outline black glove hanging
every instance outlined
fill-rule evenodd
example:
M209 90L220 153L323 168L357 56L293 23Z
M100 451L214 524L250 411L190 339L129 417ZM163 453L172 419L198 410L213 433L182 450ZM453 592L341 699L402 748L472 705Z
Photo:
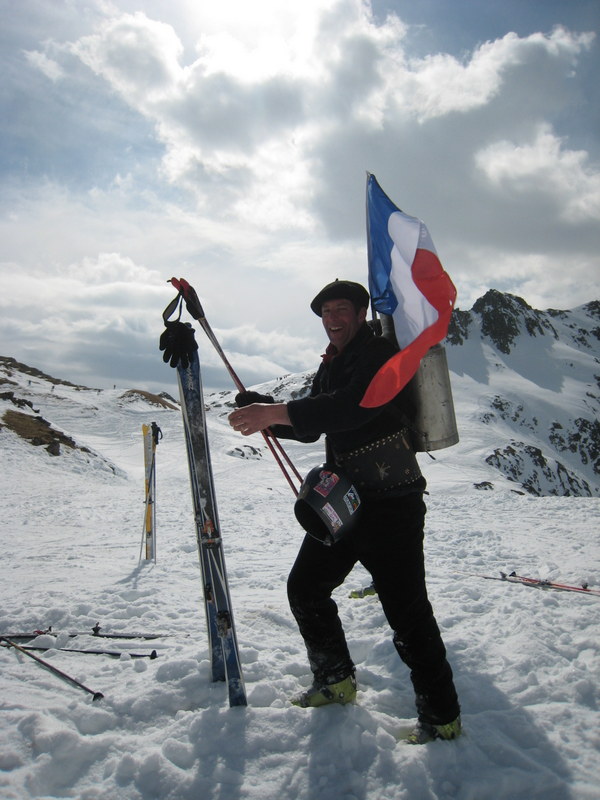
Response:
M261 394L254 391L244 391L237 394L235 398L236 405L241 408L256 403L274 404L274 398L270 396Z
M166 328L160 338L159 345L159 349L164 352L163 357L163 361L174 368L180 364L184 369L188 367L192 356L198 348L195 338L194 331L190 323L185 323L178 321L166 322Z

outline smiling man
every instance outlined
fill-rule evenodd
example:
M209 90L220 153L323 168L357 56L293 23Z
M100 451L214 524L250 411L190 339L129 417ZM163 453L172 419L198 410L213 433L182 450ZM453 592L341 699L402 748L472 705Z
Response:
M332 592L340 586L358 561L369 571L393 635L393 641L400 658L408 667L415 692L418 720L407 741L418 744L437 739L454 739L461 733L460 711L450 666L426 590L423 545L425 506L422 498L426 485L410 443L411 408L405 390L385 406L367 409L359 404L374 374L396 351L387 339L376 336L366 322L369 296L363 285L340 279L324 287L311 302L311 310L321 317L329 342L308 397L276 404L271 397L243 391L235 398L239 408L228 417L232 427L246 436L271 426L275 435L312 443L325 433L326 463L336 476L350 475L360 497L360 516L327 547L309 527L288 580L288 600L306 646L313 677L312 686L291 700L296 706L309 707L354 701L357 691L355 671ZM322 493L331 491L330 471L327 480L316 489Z
M321 309L321 315L325 330L332 345L337 349L337 354L341 353L344 348L354 337L366 319L366 308L360 308L357 312L351 300L342 299L324 302Z

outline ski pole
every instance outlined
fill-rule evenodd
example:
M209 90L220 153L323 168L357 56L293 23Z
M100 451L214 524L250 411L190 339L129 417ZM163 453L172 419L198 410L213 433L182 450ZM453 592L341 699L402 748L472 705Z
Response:
M296 468L278 439L268 427L266 430L261 432L268 446L287 479L294 493L298 494L296 488L290 479L278 455L274 450L273 445L276 447L285 460L299 482L302 483L302 478ZM227 358L213 332L207 320L204 318L199 321L213 345L222 359L231 376L234 383L239 392L244 392L245 388Z
M0 635L0 641L5 641L7 644L35 661L44 668L56 675L60 678L82 689L92 695L94 701L101 699L105 696L100 692L95 692L83 684L52 665L25 649L6 637Z
M174 286L185 301L189 312L199 323L223 362L239 392L247 391L229 361L206 318L201 304L195 291L185 279L171 278L169 282ZM302 478L280 442L269 428L260 432L295 495L298 496L298 490L281 459L279 453L283 457L299 482L302 483ZM166 321L176 308L179 297L166 307L163 317Z

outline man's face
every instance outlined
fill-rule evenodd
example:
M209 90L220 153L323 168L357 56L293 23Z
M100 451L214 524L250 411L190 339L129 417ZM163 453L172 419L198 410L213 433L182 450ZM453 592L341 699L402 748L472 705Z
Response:
M362 308L357 312L352 302L344 299L326 301L321 308L323 325L330 341L340 352L354 337L366 318L367 308Z

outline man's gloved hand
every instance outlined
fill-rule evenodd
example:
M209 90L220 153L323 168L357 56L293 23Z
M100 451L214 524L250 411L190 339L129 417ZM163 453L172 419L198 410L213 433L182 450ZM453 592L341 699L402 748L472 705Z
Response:
M194 331L190 323L183 323L179 321L166 322L166 327L159 340L159 349L164 352L163 357L163 361L174 368L180 363L184 369L188 367L193 353L199 348L195 340Z
M256 403L263 403L270 404L274 403L274 398L270 396L261 394L254 391L245 391L238 393L235 397L235 403L239 408Z

